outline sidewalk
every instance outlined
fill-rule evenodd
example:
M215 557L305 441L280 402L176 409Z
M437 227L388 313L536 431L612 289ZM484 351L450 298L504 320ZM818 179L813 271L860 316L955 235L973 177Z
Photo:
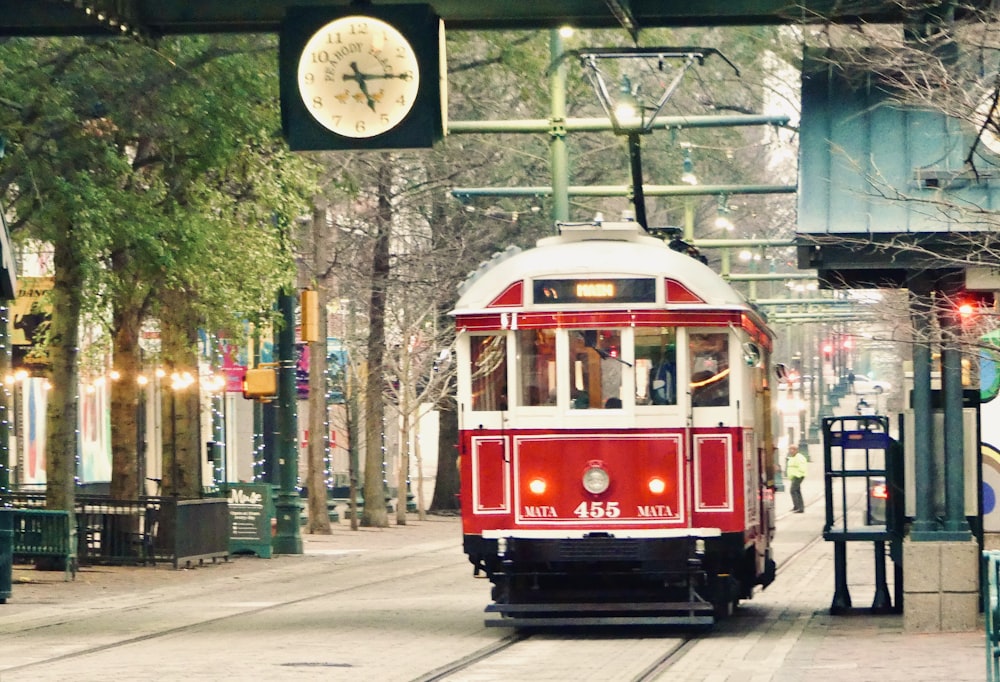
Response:
M982 626L974 632L921 634L905 633L902 614L873 615L869 612L874 596L874 544L869 542L847 542L847 582L853 609L851 615L829 615L835 589L833 543L821 540L807 547L778 577L775 583L741 607L742 617L756 619L754 632L742 636L740 643L726 642L719 652L699 651L700 641L694 649L702 659L727 653L728 659L718 677L694 677L681 679L839 682L848 678L854 682L951 682L980 681L986 678L986 644ZM805 514L791 514L792 505L786 481L784 492L776 492L775 505L778 517L774 546L779 567L796 548L796 538L821 531L825 520L823 455L821 445L810 446L810 461L802 489L806 507ZM895 597L892 560L885 558L890 592Z
M233 556L227 561L209 562L189 568L174 570L170 564L151 566L81 566L74 581L65 581L63 571L37 571L32 566L14 565L12 578L12 596L6 604L0 605L0 618L24 612L40 605L79 602L110 596L205 580L228 579L248 579L257 574L278 570L289 562L310 561L330 556L365 552L372 553L385 552L403 546L413 547L428 543L441 544L451 542L458 548L461 544L460 522L457 517L428 515L426 521L420 521L411 513L405 526L397 526L393 517L388 528L360 528L356 531L351 530L349 521L332 522L330 535L302 533L303 555L276 555L271 559L261 559L252 555Z

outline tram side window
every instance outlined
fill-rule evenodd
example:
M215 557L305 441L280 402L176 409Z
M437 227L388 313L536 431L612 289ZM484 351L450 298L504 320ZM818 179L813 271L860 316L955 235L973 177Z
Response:
M502 335L487 335L470 337L471 385L472 411L487 411L506 410L508 406L507 385L507 364L506 337Z
M662 328L636 328L635 336L636 405L675 405L677 402L676 329L671 327Z
M571 408L578 409L596 408L609 409L622 408L622 370L626 365L620 360L621 344L621 334L618 330L598 329L574 330L570 332L570 351L569 376L571 403Z
M728 333L691 333L688 340L690 361L691 397L693 407L719 406L727 406L730 402Z
M517 335L520 385L520 404L526 406L554 405L556 401L556 358L555 331L550 329L520 330Z

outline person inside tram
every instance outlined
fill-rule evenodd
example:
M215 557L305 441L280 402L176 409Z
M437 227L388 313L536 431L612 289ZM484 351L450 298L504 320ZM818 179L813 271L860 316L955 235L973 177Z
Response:
M676 405L675 382L675 367L673 362L665 359L651 369L649 381L651 402L655 405Z

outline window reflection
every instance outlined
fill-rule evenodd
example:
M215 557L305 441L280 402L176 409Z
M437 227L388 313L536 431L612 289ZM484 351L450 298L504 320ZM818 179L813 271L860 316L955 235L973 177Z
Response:
M472 400L471 409L475 411L485 411L506 410L508 406L507 385L507 365L506 336L500 334L496 335L473 336L470 340L470 352L472 391Z
M550 329L542 330L524 330L517 333L521 394L520 400L521 405L528 406L555 405L556 401L556 356L555 331Z
M728 333L689 333L689 347L692 407L696 407L729 405L729 377L730 371L729 362Z

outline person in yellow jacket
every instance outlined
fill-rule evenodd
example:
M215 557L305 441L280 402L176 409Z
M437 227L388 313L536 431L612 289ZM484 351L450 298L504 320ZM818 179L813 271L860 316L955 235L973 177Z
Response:
M794 444L789 446L788 453L786 459L785 475L790 481L790 495L792 499L794 513L804 513L804 503L801 490L801 486L807 472L807 465L808 461L804 454L799 452L798 447Z

